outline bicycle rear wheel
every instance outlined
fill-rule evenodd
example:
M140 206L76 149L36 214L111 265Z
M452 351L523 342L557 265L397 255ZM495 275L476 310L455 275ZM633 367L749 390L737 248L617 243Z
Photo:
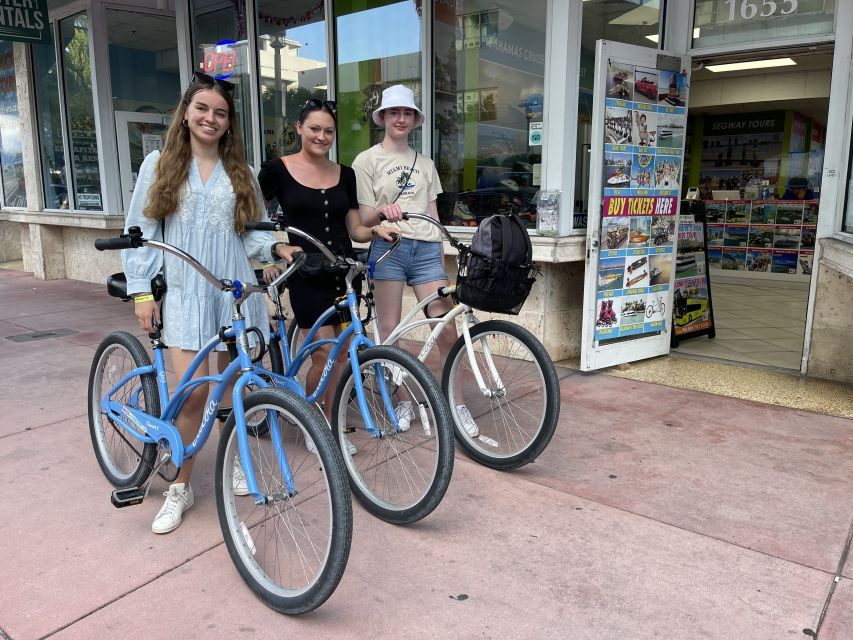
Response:
M454 345L443 370L442 389L449 401L457 441L470 456L483 465L500 470L514 469L533 461L547 446L555 431L560 411L559 381L553 363L542 345L530 332L516 324L502 320L491 320L476 324L470 331L476 365L487 387L485 392L479 388L471 366L463 335Z
M406 524L422 519L438 506L450 482L454 460L450 413L438 384L425 366L411 355L395 347L375 346L359 352L358 371L365 389L365 400L373 422L381 434L375 437L367 430L357 397L352 367L348 367L337 387L332 416L353 492L367 510L383 520L397 524ZM378 376L385 379L389 392L398 391L391 404L410 401L409 429L396 431L384 405L378 384ZM354 455L349 452L348 441L359 450Z
M151 473L156 457L157 445L153 443L144 443L134 437L128 430L102 413L100 406L101 401L108 391L119 382L121 378L134 369L152 364L148 354L138 339L129 333L120 331L112 333L103 340L96 351L90 372L88 391L88 411L90 434L96 458L101 469L111 484L118 488L139 486ZM153 416L160 416L160 404L155 375L151 373L131 378L113 394L112 400L138 408Z
M270 425L269 438L248 438L252 467L264 502L258 505L251 495L235 495L234 482L235 467L239 458L236 422L233 412L226 422L221 435L216 462L215 488L218 516L228 551L239 573L250 588L265 604L282 613L301 614L317 608L331 596L343 575L349 554L352 531L352 505L342 460L331 433L319 416L305 401L282 389L267 388L251 392L244 398L244 414L247 424L256 423L262 418ZM276 446L281 446L292 476L292 492L288 487L276 454ZM315 443L316 453L310 453L305 447L306 435Z

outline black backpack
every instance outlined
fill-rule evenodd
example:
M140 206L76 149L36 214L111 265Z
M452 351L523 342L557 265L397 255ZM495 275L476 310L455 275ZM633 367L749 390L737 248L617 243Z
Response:
M509 265L524 265L532 262L532 247L529 234L518 216L513 214L507 215L491 215L482 221L472 238L471 250L485 257L500 260Z
M517 314L528 296L539 270L532 262L532 247L529 234L517 215L493 215L483 220L472 238L471 248L460 249L459 271L457 281L456 296L459 301L480 310L499 313Z

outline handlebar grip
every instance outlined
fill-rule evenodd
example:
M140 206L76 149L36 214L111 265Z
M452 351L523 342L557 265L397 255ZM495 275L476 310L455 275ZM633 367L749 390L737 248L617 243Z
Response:
M304 251L300 251L295 253L291 256L293 261L292 264L296 265L296 270L303 265L307 259L307 255Z
M95 248L100 251L111 250L120 250L133 248L135 245L133 237L117 237L115 238L110 238L96 239L94 243Z
M386 216L382 213L380 211L379 216L380 221L387 221L387 220ZM405 220L409 220L407 212L403 212L402 215L402 219Z
M401 237L400 234L396 233L397 232L393 232L389 234L392 238L393 242L395 242L395 243L399 241Z
M267 231L276 231L280 230L278 223L267 221L250 221L245 223L245 229L248 231L256 230Z

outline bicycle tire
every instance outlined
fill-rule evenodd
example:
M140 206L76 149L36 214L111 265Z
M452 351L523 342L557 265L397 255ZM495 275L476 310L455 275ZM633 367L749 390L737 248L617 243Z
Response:
M231 412L220 437L215 470L215 493L219 520L226 546L238 572L254 594L270 608L285 614L304 614L322 605L334 592L346 568L352 537L352 504L343 463L331 433L315 410L302 399L283 389L267 388L253 391L244 398L244 410L247 417L262 411L268 422L275 411L281 445L293 476L294 494L287 492L275 454L274 429L270 429L270 438L248 438L252 462L259 489L268 501L259 505L250 495L235 495L233 477L237 451L236 417ZM314 441L316 454L305 448L306 435Z
M95 455L101 470L112 485L118 488L136 487L141 485L152 472L156 458L157 448L156 443L143 443L118 424L101 413L100 404L103 395L131 370L152 364L148 354L137 338L127 332L120 331L109 334L99 345L95 353L90 371L88 390L88 413L90 434ZM142 408L148 413L155 416L160 416L160 401L155 374L148 373L128 381L113 397L125 403L138 393Z
M375 425L382 432L380 437L373 437L364 426L356 394L352 366L348 367L338 384L333 404L333 423L354 494L367 511L385 521L396 524L408 524L426 517L438 506L446 492L452 474L454 454L451 420L449 408L437 382L425 365L410 354L396 347L376 346L362 350L358 357L358 370L365 385L365 397ZM397 387L412 404L412 418L409 430L397 432L391 422L375 383L377 370L392 384L391 392ZM349 443L360 449L358 453L350 454ZM396 384L392 380L395 372L399 373Z
M482 377L488 385L493 379L484 359L482 348L476 347L492 335L493 359L504 386L493 391L507 393L503 398L486 397L477 386L475 377L470 367L464 336L459 338L451 350L443 370L442 389L449 403L456 440L469 455L480 464L498 470L510 470L526 465L536 459L548 445L556 429L560 411L559 381L554 365L540 341L523 327L504 320L489 320L475 325L469 330ZM460 405L465 405L479 427L479 433L473 437L463 428ZM509 396L507 379L513 373L521 373L520 383L525 384L517 396ZM520 425L514 414L522 411L527 413L537 425ZM536 399L537 390L541 392L541 399Z

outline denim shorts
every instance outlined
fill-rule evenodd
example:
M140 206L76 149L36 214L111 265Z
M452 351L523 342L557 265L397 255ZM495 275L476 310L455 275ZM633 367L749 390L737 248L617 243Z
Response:
M400 242L400 246L388 257L375 267L374 280L388 280L405 281L408 285L413 286L440 280L448 280L441 258L441 242L430 242L403 238ZM377 259L390 248L391 244L377 238L373 242L373 247L371 253L371 259Z

